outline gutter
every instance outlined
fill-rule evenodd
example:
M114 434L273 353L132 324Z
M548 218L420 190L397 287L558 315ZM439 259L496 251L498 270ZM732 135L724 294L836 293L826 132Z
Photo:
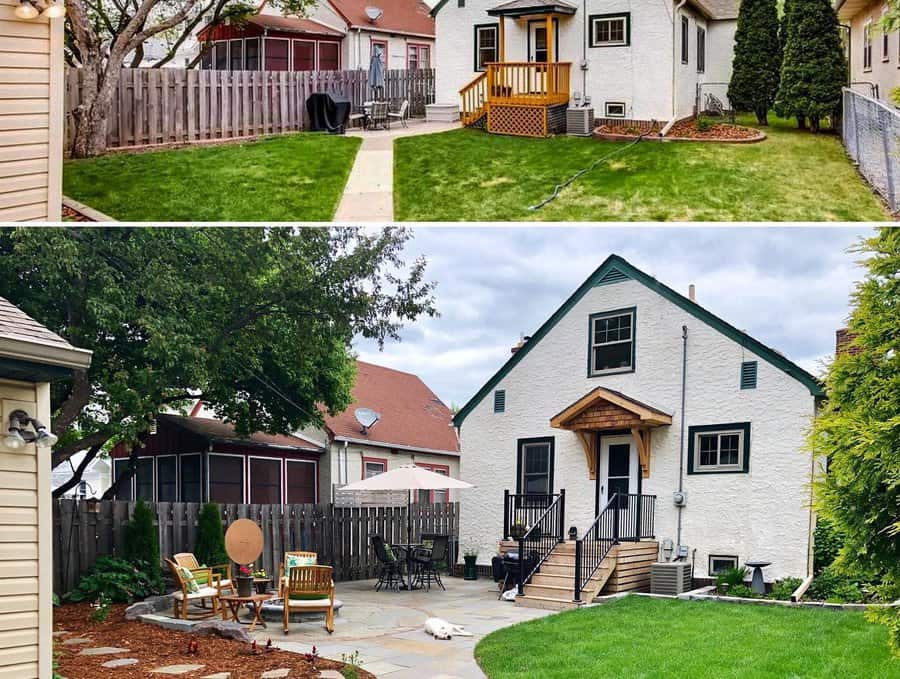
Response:
M664 137L676 122L677 110L677 92L676 88L677 68L676 52L677 48L676 25L679 11L687 4L687 0L680 0L673 10L672 21L672 61L671 90L671 118L659 133L659 137Z
M10 358L39 364L54 365L75 369L86 369L91 365L92 351L84 349L36 340L24 340L7 337L0 337L0 355Z

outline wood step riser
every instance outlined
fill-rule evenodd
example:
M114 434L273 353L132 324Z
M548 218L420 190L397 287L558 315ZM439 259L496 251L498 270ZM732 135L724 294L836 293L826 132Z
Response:
M515 605L523 607L557 611L573 609L579 607L575 602L558 599L541 598L525 596L520 596L516 598Z

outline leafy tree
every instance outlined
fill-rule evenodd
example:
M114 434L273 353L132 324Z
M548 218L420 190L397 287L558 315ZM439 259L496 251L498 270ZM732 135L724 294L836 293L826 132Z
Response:
M144 501L139 499L135 506L132 518L126 526L125 535L125 558L146 574L148 580L157 590L161 589L162 577L159 550L159 536L158 529L154 522L154 515L149 505Z
M848 327L853 336L852 349L837 355L829 367L827 378L828 400L813 425L809 441L815 453L828 458L827 472L818 479L815 487L817 509L843 537L844 543L833 566L848 573L857 572L882 582L900 585L900 230L885 227L862 244L861 251L868 253L866 278L857 284L853 297L854 305ZM894 610L893 630L896 649L900 650L900 611Z
M735 108L754 112L760 125L767 125L767 114L774 102L778 88L782 54L777 6L775 0L743 0L740 5L735 38L733 69L727 96Z
M829 0L788 0L785 9L785 40L780 82L775 104L776 110L782 116L801 116L808 120L812 132L819 132L821 118L833 116L838 112L841 101L841 90L846 81L847 69L840 37L837 15Z
M54 384L51 392L52 430L61 437L51 456L54 467L84 449L92 460L109 442L127 442L136 456L141 436L164 407L179 409L200 398L220 417L233 422L241 435L256 431L283 433L323 423L320 406L333 415L350 405L355 369L350 343L358 335L380 343L397 338L402 324L423 314L435 315L431 283L424 279L425 260L405 262L401 254L411 234L403 229L366 230L345 228L37 229L19 227L0 230L0 291L17 305L68 340L94 352L91 368L75 372L72 380ZM79 483L79 470L56 491L57 495Z
M224 534L218 505L214 503L205 503L202 507L198 517L197 537L194 549L194 553L200 564L205 564L209 566L220 565L229 562L229 557L225 549Z

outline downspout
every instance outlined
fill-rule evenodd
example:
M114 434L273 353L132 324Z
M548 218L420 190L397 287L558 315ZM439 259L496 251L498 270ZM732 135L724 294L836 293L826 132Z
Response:
M588 23L587 0L583 0L583 30L582 53L582 58L580 66L582 73L582 98L587 94L586 90L587 66L587 55L588 31L589 28ZM591 125L593 126L593 121L591 121Z
M343 483L345 484L349 482L348 475L348 445L347 441L344 441L344 450L343 459L344 457ZM339 471L340 474L340 468Z
M361 29L359 26L357 29L357 69L363 69L362 63L361 56L362 53L361 48L362 42L361 33Z
M677 45L677 33L676 29L678 16L679 12L688 0L679 0L678 4L674 7L672 22L672 50L671 95L671 118L659 133L659 137L664 137L676 122L677 108L677 96L676 85L677 73L676 69L677 57L676 53Z
M685 421L686 381L686 357L688 330L686 325L682 325L682 332L683 345L682 358L682 376L681 399L680 428L680 449L679 466L678 489L679 493L683 493L684 465ZM677 524L676 549L681 546L683 502L677 508Z

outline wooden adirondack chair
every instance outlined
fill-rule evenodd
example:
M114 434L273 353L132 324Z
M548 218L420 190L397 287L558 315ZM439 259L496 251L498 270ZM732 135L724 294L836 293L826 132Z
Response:
M214 586L218 589L220 597L224 594L234 594L235 592L231 571L231 563L206 567L212 572L216 579ZM187 568L193 572L196 571L200 572L200 578L195 577L200 585L205 584L202 573L205 569L201 567L193 553L178 553L171 558L177 565Z
M187 567L180 566L170 559L165 560L170 569L177 588L173 595L173 612L176 618L187 619L187 607L190 602L199 602L203 606L208 598L212 603L212 612L204 617L209 617L216 614L220 606L219 597L219 591L215 584L217 577L210 568L187 569L193 574L194 578L188 578L182 569ZM206 576L204 584L197 583L195 579L197 575Z
M325 612L325 627L330 635L334 630L334 593L333 570L331 566L320 566L295 566L288 571L287 582L284 588L284 617L283 621L285 635L289 630L289 616L291 612Z
M317 565L317 553L308 551L289 551L284 553L284 559L279 565L279 572L278 587L279 597L283 597L284 588L287 582L287 574L291 568L289 562L293 559L305 560L309 562L300 565Z

